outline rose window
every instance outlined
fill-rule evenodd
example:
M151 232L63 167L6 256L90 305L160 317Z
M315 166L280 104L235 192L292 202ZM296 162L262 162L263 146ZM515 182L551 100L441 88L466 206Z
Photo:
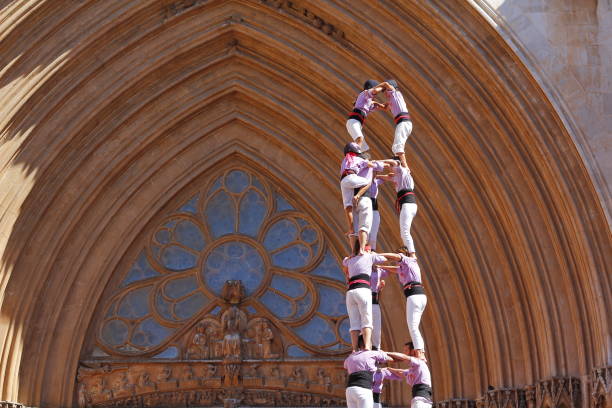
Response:
M201 320L218 318L227 305L222 298L222 290L227 281L241 281L245 291L240 306L251 319L267 319L283 335L283 356L298 358L319 355L336 355L346 351L350 343L344 296L344 278L336 255L326 242L322 230L289 199L290 195L278 189L270 182L244 169L232 169L215 178L174 211L167 214L154 231L144 238L140 251L115 288L107 289L106 301L95 329L95 344L89 357L99 358L139 356L159 358L180 358L181 338Z

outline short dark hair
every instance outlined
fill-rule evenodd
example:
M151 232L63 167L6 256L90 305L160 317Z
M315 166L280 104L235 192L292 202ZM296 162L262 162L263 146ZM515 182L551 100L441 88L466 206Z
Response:
M414 345L412 341L409 341L405 343L405 346L407 346L411 349L414 349Z
M397 252L401 253L405 255L408 255L409 253L409 251L407 247L405 246L403 246L399 248L398 247Z
M399 89L399 87L396 80L392 79L388 79L384 82L386 82L393 87L397 89Z
M365 344L364 339L362 335L359 335L358 338L357 345L359 349L363 349L365 348Z
M365 81L363 86L363 90L367 90L375 87L378 83L377 81L372 79L369 79Z

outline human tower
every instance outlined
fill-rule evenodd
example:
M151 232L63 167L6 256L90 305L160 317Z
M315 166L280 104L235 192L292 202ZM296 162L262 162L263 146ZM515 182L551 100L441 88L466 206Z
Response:
M352 253L342 261L348 284L346 303L349 317L352 352L344 362L344 366L348 373L346 397L348 407L380 407L380 396L384 380L403 380L412 387L412 408L429 408L432 404L431 378L425 354L425 344L419 329L420 320L427 302L410 227L417 210L413 179L407 164L404 150L406 142L412 131L412 122L403 97L395 80L389 80L380 83L368 79L356 100L346 123L347 129L353 140L344 147L344 157L341 167L341 184L342 197L348 228L347 237L351 241ZM385 284L384 279L390 274L397 274L406 298L406 319L411 341L406 342L403 353L381 351L381 314L379 304L381 292ZM394 183L397 196L396 207L399 218L399 232L404 245L394 253L376 253L377 234L380 222L377 199L379 185L385 181ZM367 116L375 110L390 111L394 118L395 130L392 147L393 159L371 160L367 152L368 148L362 129ZM407 370L381 366L384 362L408 362ZM387 102L381 103L373 100L377 94L383 94Z

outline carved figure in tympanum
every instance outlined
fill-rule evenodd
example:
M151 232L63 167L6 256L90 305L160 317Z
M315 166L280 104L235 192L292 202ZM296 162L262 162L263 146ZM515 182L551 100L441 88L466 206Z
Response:
M168 366L164 366L159 373L157 377L157 387L159 391L172 391L178 389L178 380L172 376L172 368Z

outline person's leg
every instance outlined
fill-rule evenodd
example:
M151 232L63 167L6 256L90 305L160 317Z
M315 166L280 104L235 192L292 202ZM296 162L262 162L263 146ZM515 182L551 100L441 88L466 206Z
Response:
M394 140L392 147L392 152L396 155L404 154L405 150L405 145L409 136L411 135L413 125L411 121L403 121L398 124L395 129Z
M362 197L359 201L357 206L359 215L358 230L358 235L360 243L360 252L365 254L365 247L369 241L369 236L371 228L373 215L371 199L367 197Z
M372 322L372 301L371 290L368 288L360 288L355 290L358 291L359 301L358 300L361 328L361 333L363 336L364 341L366 350L371 350L372 343L371 342L371 334L373 325Z
M400 235L404 244L408 249L410 256L414 256L416 252L413 240L410 231L412 221L416 214L417 210L417 204L413 203L403 203L400 212L399 222L400 226Z
M359 403L359 399L357 393L357 387L351 386L353 387L347 387L345 393L347 405L348 408L357 408Z
M361 331L361 320L359 302L359 298L356 292L359 289L354 289L346 292L346 302L347 310L349 318L349 327L351 338L352 350L355 351L357 350L358 337Z
M355 387L360 389L357 393L358 405L356 405L360 408L373 408L373 394L371 389L361 388L362 387Z
M349 134L355 143L357 143L361 148L363 152L369 150L369 147L365 141L365 136L363 135L361 122L355 119L348 119L346 123L346 127Z
M424 340L419 329L421 317L425 309L427 301L426 295L422 294L408 296L406 303L406 316L407 324L411 339L415 350L420 350L424 353L425 347Z
M373 329L372 330L372 344L373 348L380 349L381 345L381 313L379 304L373 304L372 307Z
M379 211L375 210L374 212L373 210L372 225L371 230L368 238L368 242L372 250L376 250L377 238L377 236L380 224L380 215Z

